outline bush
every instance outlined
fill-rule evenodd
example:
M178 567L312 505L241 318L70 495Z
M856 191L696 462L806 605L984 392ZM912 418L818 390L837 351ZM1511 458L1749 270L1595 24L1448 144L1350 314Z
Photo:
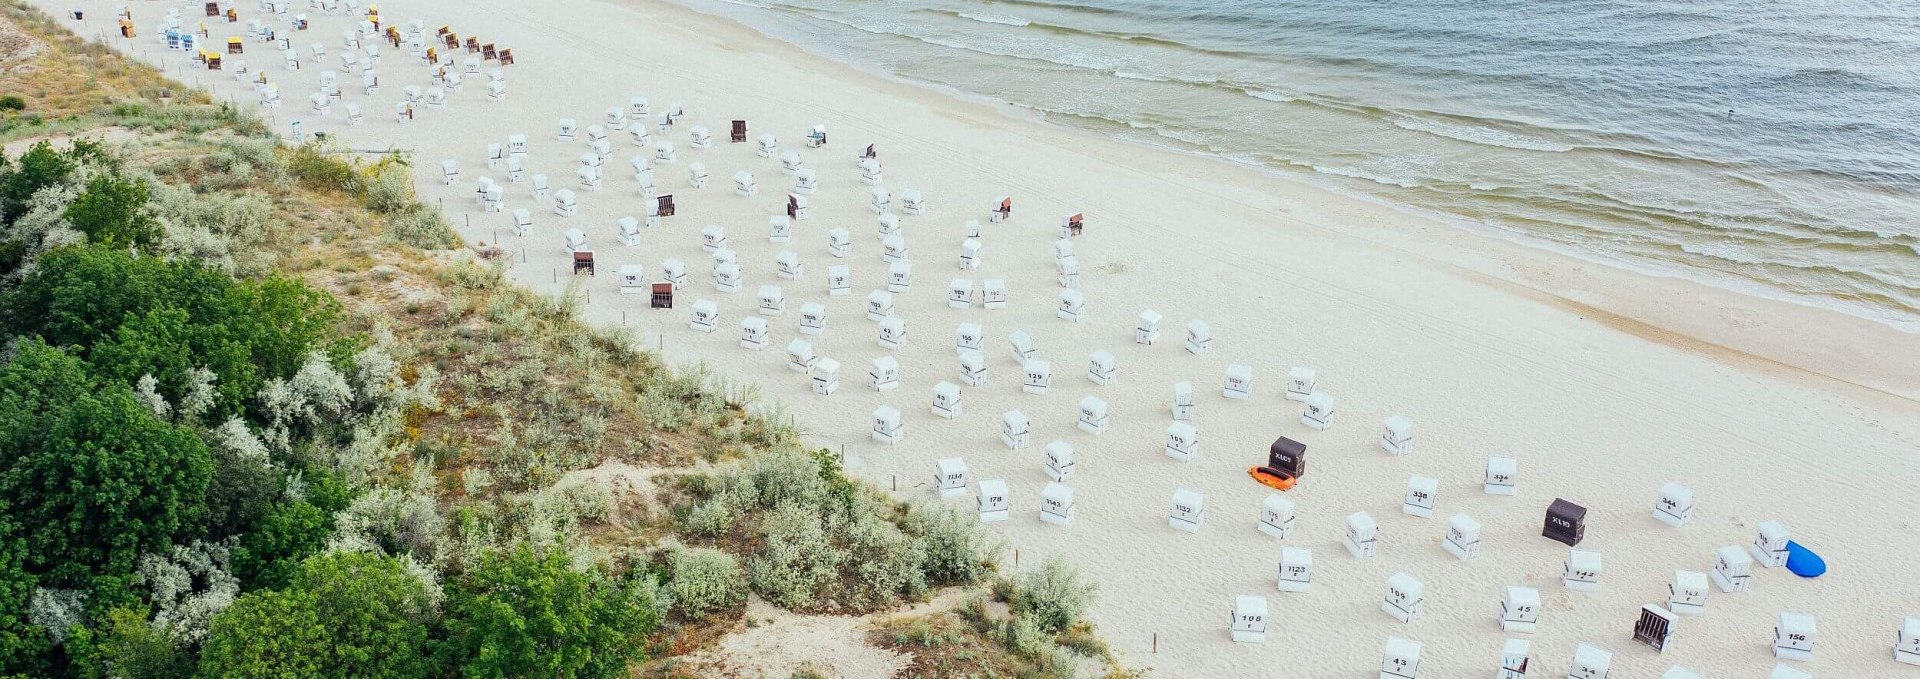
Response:
M848 556L832 543L816 507L789 504L773 509L763 521L764 549L749 560L749 581L755 591L774 604L788 609L801 610L813 608L823 599L832 597L832 585L838 581L838 569Z
M746 575L733 556L722 551L705 548L694 548L674 552L670 558L672 599L675 606L689 619L699 619L714 613L731 610L744 602L747 592Z
M647 656L646 638L660 623L655 589L638 582L619 583L596 573L573 570L565 554L554 550L542 555L525 546L513 551L487 555L478 567L453 588L447 603L448 659L462 664L466 677L566 677L592 679L626 676L628 665Z
M462 241L439 212L421 205L414 205L408 209L397 213L388 219L387 235L395 241L424 250L443 250L458 247Z
M1022 573L1015 579L1010 603L1017 615L1031 616L1036 624L1050 634L1063 631L1079 620L1096 596L1097 586L1093 583L1083 581L1076 569L1068 562L1056 555L1043 563L1039 568Z
M210 453L195 433L156 420L124 384L103 383L90 375L84 362L37 340L22 341L13 362L0 366L0 449L7 452L0 464L0 494L27 547L30 570L44 574L43 585L85 587L98 577L132 574L139 555L162 551L201 524L212 467Z
M759 453L748 460L746 470L757 492L757 504L761 507L775 507L786 504L820 506L827 494L827 485L817 461L806 453L792 449L777 449Z
M924 503L915 505L906 516L903 527L909 532L917 535L916 541L925 556L923 568L927 578L934 586L973 584L988 573L988 564L997 559L1000 544L991 541L974 520L943 505Z
M100 172L92 176L81 193L68 207L64 216L73 227L86 234L91 242L119 246L132 245L146 247L159 241L161 229L147 206L151 191L145 180L125 178L110 172Z
M903 598L917 598L923 596L928 588L927 579L922 569L926 556L917 543L893 524L878 517L868 504L858 509L845 520L844 530L848 556L847 562L853 571L852 587L845 597L848 603L863 609L883 608L897 603Z
M292 176L307 188L319 191L344 191L357 194L361 188L361 176L350 163L335 157L332 153L333 149L314 144L308 144L292 148L285 165Z
M362 183L365 203L369 208L382 213L397 213L416 208L414 185L405 161L389 154L366 169Z
M25 100L19 96L15 95L0 95L0 110L11 111L23 111L26 106Z

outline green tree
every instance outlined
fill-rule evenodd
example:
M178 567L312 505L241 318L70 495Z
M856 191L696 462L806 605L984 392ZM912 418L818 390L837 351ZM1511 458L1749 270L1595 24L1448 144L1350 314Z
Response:
M26 543L19 537L17 527L8 517L5 500L0 498L0 673L14 673L31 674L29 664L47 649L46 638L37 628L31 628L27 616L27 607L37 584L36 578L25 569L26 559Z
M0 221L10 223L26 213L28 200L41 189L67 181L79 167L78 157L90 154L57 151L47 140L35 144L19 158L18 163L12 166L0 166Z
M216 375L214 407L203 417L210 422L243 413L267 378L291 378L311 351L334 349L330 336L341 312L337 300L294 279L277 277L242 282L191 260L169 260L130 253L123 248L95 246L57 250L41 258L37 269L12 292L0 297L0 325L10 334L38 337L55 346L75 347L104 375L127 383L149 374L157 378L159 393L177 404L191 384L190 370L202 366Z
M410 575L400 560L363 553L336 552L306 559L285 591L247 594L216 617L200 668L202 675L223 677L254 676L269 667L283 666L296 673L318 668L324 676L369 679L405 679L432 675L427 631L434 614L426 585ZM306 673L272 676L314 676Z
M76 229L86 234L90 242L120 246L150 246L159 240L160 228L148 207L151 190L146 181L123 177L111 172L100 172L89 178L84 189L67 208L64 216Z
M234 573L247 588L278 588L289 584L298 568L301 560L322 550L333 525L332 515L303 500L273 505L254 529L243 535L233 554Z
M503 679L509 677L539 677L555 679L582 679L623 676L629 664L644 658L643 640L661 621L652 588L615 582L598 573L572 571L566 555L556 550L541 554L524 545L512 551L490 554L450 595L447 616L449 653L470 679Z
M127 608L115 608L107 614L106 625L95 641L98 659L114 679L171 679L191 675L194 668L191 656L177 646L166 631L151 624L144 611Z
M168 548L181 533L197 528L211 471L210 453L194 433L156 420L123 384L102 384L90 377L82 361L35 339L20 344L16 359L0 368L0 448L11 456L0 460L0 496L9 499L8 516L20 529L27 551L27 567L52 586L84 587L95 577L132 573L138 556Z
M243 534L232 554L234 572L246 589L263 588L283 588L289 584L305 559L321 551L333 529L335 515L352 501L353 493L344 483L320 470L310 469L304 472L304 490L298 498L272 505L255 526Z
M214 618L208 640L202 649L198 675L210 679L245 677L256 679L312 679L340 676L327 667L325 654L314 652L329 645L331 641L311 593L295 590L284 591L264 590L245 594Z
M311 595L330 640L325 649L326 665L335 676L394 679L429 675L428 624L434 615L428 591L420 580L411 576L401 560L364 553L340 552L313 557L304 562L291 588Z

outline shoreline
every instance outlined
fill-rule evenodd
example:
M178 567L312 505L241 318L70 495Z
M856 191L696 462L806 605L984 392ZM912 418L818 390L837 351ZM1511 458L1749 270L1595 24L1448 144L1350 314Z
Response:
M1268 209L1273 218L1453 267L1469 277L1500 285L1521 296L1579 313L1592 314L1605 327L1754 368L1838 381L1920 404L1920 367L1869 363L1843 346L1852 335L1871 343L1920 349L1920 333L1908 332L1887 322L1782 297L1720 285L1678 272L1656 272L1559 249L1521 235L1505 235L1490 227L1477 227L1465 218L1407 205L1260 164L1243 162L1222 156L1110 136L1090 129L1050 121L1044 110L910 78L868 66L841 62L801 45L775 37L749 24L675 0L629 0L662 4L751 34L862 77L947 98L957 104L993 110L1011 120L1041 125L1061 133L1224 165L1310 191L1330 194L1339 200L1376 206L1404 216L1411 224L1375 224L1365 230L1329 225L1340 221L1340 205L1316 218ZM1469 241L1429 247L1452 239L1423 233L1428 225L1438 225L1467 236ZM1755 331L1767 325L1789 334L1769 336ZM1474 253L1481 246L1493 252Z
M485 174L484 144L521 132L535 140L528 167L568 189L581 146L553 140L557 116L597 123L598 111L638 94L687 103L688 121L724 134L728 117L745 117L792 148L806 126L825 120L835 136L827 149L798 149L823 185L792 243L768 243L766 228L790 181L743 143L687 149L685 125L664 136L683 145L678 164L656 166L661 184L678 194L681 214L629 247L613 240L612 223L641 205L623 159L639 151L617 140L605 191L581 193L581 216L565 220L530 202L526 184L507 184L507 208L536 207L531 234L503 237L512 282L547 295L566 289L561 229L585 229L604 273L673 256L688 263L689 282L673 312L647 311L644 296L621 295L615 276L585 279L584 321L627 327L674 365L700 360L789 409L813 443L844 445L848 470L904 499L972 508L972 496L943 499L923 487L936 459L964 456L976 479L1006 479L1013 493L1014 518L988 527L1030 562L1063 553L1103 586L1090 617L1123 661L1169 676L1245 676L1282 662L1306 676L1349 676L1378 667L1381 641L1391 634L1425 641L1428 675L1489 672L1502 641L1493 617L1503 585L1540 587L1548 613L1533 641L1535 663L1550 675L1581 641L1612 650L1616 673L1652 676L1672 663L1717 676L1764 674L1772 616L1783 610L1818 614L1822 649L1806 668L1820 674L1890 665L1885 639L1910 602L1868 593L1900 590L1920 552L1904 475L1914 462L1920 419L1905 372L1878 377L1896 389L1867 388L1598 309L1633 303L1769 343L1872 377L1873 358L1911 354L1912 339L1862 331L1816 313L1558 258L1213 159L1152 149L1019 117L823 60L735 23L661 0L532 6L503 1L396 0L381 4L388 17L448 23L517 48L506 104L487 103L473 88L406 125L390 118L401 85L425 85L424 67L389 51L378 97L360 97L367 123L347 128L337 111L307 129L411 150L422 201L442 199L467 242L495 244L506 215L472 211L472 179ZM1755 523L1779 517L1837 566L1832 576L1808 581L1763 568L1752 592L1715 596L1706 617L1686 620L1682 643L1662 656L1631 641L1632 611L1663 594L1675 568L1707 568L1716 547L1751 542ZM884 268L853 154L877 142L892 189L926 189L929 213L904 218L919 278L896 302L915 333L908 347L884 351L861 313L864 291L884 285ZM1311 595L1274 593L1274 541L1255 530L1264 489L1244 477L1277 434L1311 444L1315 471L1289 494L1301 507L1295 536L1285 543L1319 552ZM1569 594L1557 582L1566 547L1538 538L1540 509L1557 496L1591 507L1587 547L1606 553L1606 585L1597 593ZM967 390L965 417L945 420L927 412L929 389L954 377L953 324L983 322L991 379ZM1037 521L1041 447L1056 437L1079 449L1080 516L1067 528ZM1484 556L1457 562L1438 547L1445 522L1401 513L1408 475L1440 479L1440 516L1467 512L1484 525ZM808 338L819 354L842 362L840 392L814 396L783 355L802 301L828 306L828 333ZM1053 245L1061 214L1085 211L1089 231L1075 242L1088 309L1077 324L1054 317ZM1169 386L1191 380L1206 452L1185 463L1160 454ZM1311 366L1342 409L1331 431L1308 430L1280 394L1289 366ZM1256 593L1276 603L1279 639L1258 646L1228 642L1220 614L1233 595ZM986 228L986 266L955 274L960 222L983 217L987 197L1014 194L1015 218ZM745 275L742 293L715 293L697 233L704 224L725 224ZM1409 627L1378 612L1382 582L1397 570L1422 578L1430 591L1425 618ZM1006 279L1014 297L1007 310L947 309L943 281L953 276ZM1004 338L1028 329L1056 372L1048 395L1023 394ZM734 324L753 315L758 284L784 285L789 311L769 320L769 350L742 350ZM1700 494L1694 522L1676 531L1647 516L1660 484L1677 479ZM1368 510L1381 524L1380 557L1351 560L1338 545L1343 515ZM1199 535L1167 529L1167 496L1178 488L1205 491L1210 516ZM263 64L286 98L279 120L302 116L317 73ZM1383 455L1377 441L1381 417L1399 414L1419 423L1420 448L1406 458ZM1489 454L1520 458L1519 496L1485 496L1478 485ZM877 404L898 407L909 432L900 446L871 443L867 418ZM1009 451L998 440L998 414L1013 407L1034 418L1033 447ZM1088 394L1110 401L1115 425L1100 436L1076 430L1077 399ZM1252 402L1215 397L1224 366L1248 364L1259 377ZM1119 385L1098 387L1080 375L1088 351L1118 353ZM864 384L867 359L898 355L901 388L879 393ZM686 302L717 299L723 317L711 336L688 329ZM1132 343L1133 316L1147 307L1167 314L1158 346ZM1189 318L1213 324L1215 351L1196 357L1179 348ZM827 297L821 278L831 264L852 264L855 294ZM799 251L808 271L797 281L777 280L770 264L779 250ZM824 231L837 225L853 232L853 256L834 260L823 252ZM760 195L742 199L727 188L736 168L759 176ZM710 166L714 185L689 190L684 168L695 159ZM452 186L439 182L443 157L467 172ZM215 89L252 101L238 82L209 78Z

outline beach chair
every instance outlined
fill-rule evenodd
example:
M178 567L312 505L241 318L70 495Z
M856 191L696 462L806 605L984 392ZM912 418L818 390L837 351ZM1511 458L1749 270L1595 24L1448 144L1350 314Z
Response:
M498 55L494 44L490 43L481 45L481 51L482 59L488 61L494 61L498 59Z
M468 36L465 42L465 48L470 53L478 53L482 50L476 36Z
M1010 217L1011 209L1011 198L1007 196L1001 196L994 201L992 212L990 214L990 222L997 223L1003 222Z
M501 49L498 53L498 57L497 61L503 66L511 65L515 62L511 49Z
M572 271L576 276L584 271L588 276L595 276L595 270L594 253L590 250L583 250L572 252Z
M746 141L748 133L748 124L746 120L731 120L730 139L731 143L742 143Z
M228 54L244 54L244 41L238 37L229 37L226 41Z
M826 145L827 141L826 125L822 124L813 126L807 137L806 145L811 148L817 148Z

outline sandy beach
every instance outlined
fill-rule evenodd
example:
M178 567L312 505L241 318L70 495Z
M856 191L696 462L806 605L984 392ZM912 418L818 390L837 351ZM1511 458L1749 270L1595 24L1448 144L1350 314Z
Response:
M1793 665L1820 677L1905 675L1888 648L1902 616L1920 614L1914 579L1919 556L1920 338L1859 318L1598 265L1457 229L1418 215L1217 160L1130 145L830 62L732 23L658 0L554 3L400 0L379 3L387 22L446 25L514 49L505 102L487 102L482 77L405 125L392 116L403 86L428 86L428 67L383 43L380 94L363 97L356 73L340 73L345 102L359 102L365 124L307 113L322 67L286 71L265 43L249 42L244 58L281 87L276 130L296 119L354 149L406 149L425 199L440 199L467 241L505 246L515 282L550 293L566 287L565 229L582 228L599 264L584 312L599 323L627 325L674 364L702 361L784 405L818 445L845 451L850 469L906 500L943 501L929 488L935 459L964 457L974 478L1007 480L1013 518L991 526L1023 563L1063 553L1101 584L1092 619L1125 662L1168 677L1371 677L1389 635L1423 643L1422 677L1492 676L1505 638L1531 639L1535 676L1562 676L1580 642L1613 652L1613 677L1654 677L1675 664L1712 677L1766 677L1777 613L1813 614L1820 625L1813 660ZM1752 543L1757 523L1779 519L1833 568L1818 580L1760 567L1748 592L1711 594L1702 617L1681 617L1673 645L1662 655L1631 638L1640 605L1665 602L1674 570L1709 571L1719 547ZM677 163L653 165L679 212L631 248L617 242L616 219L645 213L627 158L653 153L611 130L604 191L578 191L573 172L589 126L633 96L648 96L655 114L680 101L686 114L663 138L678 146ZM881 349L863 307L888 274L855 155L876 144L888 189L923 191L928 210L901 219L915 279L893 299L910 337L899 351ZM1284 544L1256 530L1265 489L1245 476L1278 435L1307 443L1311 470L1288 496L1299 505L1295 533ZM744 118L818 172L820 188L788 244L767 241L767 217L781 213L793 181L749 143L727 143L728 121ZM1558 581L1567 547L1539 536L1544 509L1557 496L1589 508L1585 543L1606 559L1598 592L1571 592ZM133 3L142 37L113 43L257 111L251 86L156 45L150 27L171 3ZM580 216L563 220L486 164L485 147L513 133L531 139L527 169L579 194ZM825 304L829 318L813 349L842 364L840 392L818 397L784 355L804 303ZM963 321L983 325L989 381L964 390L964 415L950 421L928 412L934 384L960 381L952 335ZM1039 522L1043 446L1057 438L1078 450L1078 516L1070 527ZM1085 213L1086 233L1073 240L1087 309L1077 323L1057 319L1054 247L1063 215ZM652 278L669 257L687 263L688 281L673 311L648 310L645 295L620 295L617 268L642 263ZM1174 383L1192 381L1201 454L1185 463L1161 453ZM1338 409L1326 432L1300 424L1300 403L1283 398L1289 367L1311 366ZM740 348L738 327L763 284L781 285L787 302L762 352ZM1227 635L1228 606L1243 593L1267 596L1273 619L1265 644L1232 644ZM1537 633L1508 636L1497 624L1502 591L1511 586L1539 587L1545 609ZM714 292L700 229L724 225L744 276L739 293ZM1425 582L1425 615L1404 625L1379 611L1387 577L1402 571ZM1046 395L1023 394L1007 335L1026 330L1055 375ZM1008 309L947 308L947 281L1005 279ZM1281 545L1311 548L1316 565L1311 593L1276 592L1275 569ZM1344 516L1366 510L1381 524L1377 558L1352 559L1340 545ZM1461 562L1440 548L1448 517L1460 512L1483 525L1482 556ZM1697 494L1692 521L1675 529L1650 516L1661 485L1680 481ZM1204 492L1208 517L1197 535L1167 528L1169 497L1181 488ZM1517 496L1484 495L1480 483L1488 455L1518 459ZM35 2L51 14L87 8L82 34L111 33L114 2ZM1434 519L1400 511L1410 474L1440 480ZM869 413L884 403L904 412L905 440L885 447L868 438ZM1415 452L1390 457L1378 445L1382 419L1394 414L1415 422ZM293 38L337 52L350 19L307 10L315 28ZM1000 413L1017 408L1033 419L1032 447L1009 451L998 440ZM1112 428L1096 437L1074 427L1078 401L1091 394L1111 404ZM868 361L891 353L901 364L900 388L880 393L865 385ZM1252 399L1221 398L1222 371L1231 363L1253 367ZM506 185L506 213L480 212L472 186L484 174ZM982 221L983 266L957 268L965 221ZM1118 381L1101 387L1086 378L1088 355L1102 349L1117 357ZM704 298L720 304L718 331L690 330L687 308ZM1134 343L1135 317L1149 308L1165 316L1158 344ZM1181 346L1190 319L1212 326L1213 351L1193 356ZM852 267L852 295L829 297L824 276L833 264ZM798 252L806 273L794 282L776 278L774 256ZM825 234L834 227L852 232L851 257L830 257ZM535 215L527 237L509 235L510 212L525 207ZM1011 195L1012 219L988 224L989 201ZM826 124L832 142L820 149L800 144L811 125ZM704 189L688 187L686 166L699 161L713 178ZM752 171L759 195L735 196L731 176ZM555 140L560 117L579 120L582 141ZM692 148L689 127L712 130L713 148ZM440 160L457 160L461 181L442 185ZM242 27L212 24L216 43ZM945 503L972 508L974 491Z

